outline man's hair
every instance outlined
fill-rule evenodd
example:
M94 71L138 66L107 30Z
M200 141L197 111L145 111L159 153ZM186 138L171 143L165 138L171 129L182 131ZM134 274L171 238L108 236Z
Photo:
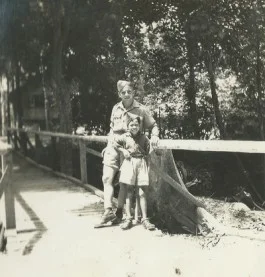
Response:
M124 89L124 87L128 86L133 88L132 83L128 81L124 80L119 80L117 83L117 89L119 93Z

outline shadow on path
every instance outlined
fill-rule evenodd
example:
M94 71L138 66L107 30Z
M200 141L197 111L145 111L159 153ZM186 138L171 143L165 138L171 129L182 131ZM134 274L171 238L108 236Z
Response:
M44 224L38 216L21 195L20 193L16 193L16 199L26 212L31 220L34 224L36 228L37 233L32 237L25 247L22 253L23 255L27 255L31 253L34 247L37 243L43 236L44 234L47 230L46 226Z
M103 202L95 202L97 203L92 203L81 208L77 209L75 209L71 210L71 212L79 216L88 216L95 215L97 216L103 213L104 211L104 206Z

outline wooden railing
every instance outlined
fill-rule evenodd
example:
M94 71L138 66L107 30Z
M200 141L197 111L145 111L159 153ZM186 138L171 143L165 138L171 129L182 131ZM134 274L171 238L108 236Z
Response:
M246 153L265 153L265 141L248 141L226 140L172 140L166 139L168 140L161 140L159 144L159 149L183 150L202 151L223 152Z
M101 158L101 151L105 146L107 142L107 136L81 136L61 133L57 133L22 129L8 128L8 137L12 144L12 146L16 152L20 153L41 165L50 168L57 174L61 174L62 177L72 178L75 181L79 181L83 184L88 184L88 170L89 168L88 163L89 159L88 155ZM65 173L60 170L60 160L58 146L60 142L59 140L65 140L70 140L76 154L77 149L79 153L74 156L73 165L73 176L65 175ZM45 151L48 152L48 158L44 161L41 156ZM45 147L50 149L49 150L44 150Z
M45 148L48 153L47 159L50 164L43 164L47 170L51 170L56 174L62 177L70 179L91 190L96 194L103 197L102 188L96 189L88 184L89 182L88 177L95 176L102 176L97 172L91 170L91 159L97 157L101 158L101 150L105 147L107 140L107 136L82 136L60 133L46 132L22 129L13 129L9 128L9 137L15 150L36 161L39 167L43 161L40 157L40 150ZM163 140L159 140L158 149L184 150L201 151L228 152L239 153L265 153L265 142L257 141L227 141L217 140L213 141L191 140ZM177 210L172 212L177 214L177 220L184 225L190 225L186 223L191 221L188 219L193 217L193 221L199 222L203 219L194 219L194 207L196 207L196 218L202 218L200 210L204 207L196 198L189 193L182 181L176 166L172 165L175 171L174 178L168 175L166 168L160 167L155 161L151 159L151 164L154 168L156 173L168 184L173 187L177 197L184 197L185 201L177 202L184 204L188 201L190 203L185 211L186 215L179 214ZM78 151L75 156L75 160L72 164L78 169L78 174L75 170L75 176L70 176L66 173L60 171L58 164L58 145L63 139L71 141L75 151ZM161 151L161 160L169 159L173 160L173 156L163 155L168 151ZM259 195L254 186L250 184L260 199L262 202L262 197ZM97 160L95 164L99 165L102 171L102 167ZM96 182L97 186L101 181ZM174 201L174 207L177 205ZM238 158L239 163L242 162ZM243 174L245 172L242 168Z
M187 140L183 139L179 140L165 139L160 140L158 145L158 149L184 150L201 151L228 152L253 153L265 153L265 141L254 141L222 140L195 140L189 139ZM27 137L23 142L23 133L34 134L38 137L41 136L49 136L52 138L56 137L61 138L70 139L74 141L81 141L85 143L90 142L107 143L107 136L83 136L43 131L36 131L28 129L23 129L9 128L9 134L13 135L13 140L15 144L15 148L18 148L17 142L19 142L22 148L23 147L25 151L28 143L31 148L32 146ZM17 135L20 134L20 136Z
M0 201L4 195L5 201L5 213L6 223L5 225L7 230L15 230L16 228L15 208L14 199L14 194L11 175L12 175L12 154L11 149L12 151L11 145L5 142L6 138L4 140L3 136L0 141L0 150L2 169L2 173L0 181ZM3 222L2 222L0 227L0 247L4 246L3 245L4 235L5 228Z
M101 151L96 150L88 145L95 143L105 146L107 142L107 136L82 136L60 133L22 129L9 128L9 137L12 141L14 149L21 152L26 156L32 149L35 153L35 157L30 157L38 163L39 161L39 151L43 146L42 140L46 140L46 144L50 145L51 150L49 158L50 162L49 167L54 170L58 169L57 140L57 138L71 140L75 147L75 148L79 148L80 174L80 179L83 183L87 183L87 153L101 158ZM158 149L185 150L200 151L226 152L243 153L265 153L265 142L261 141L242 141L220 140L177 140L163 139L159 141Z

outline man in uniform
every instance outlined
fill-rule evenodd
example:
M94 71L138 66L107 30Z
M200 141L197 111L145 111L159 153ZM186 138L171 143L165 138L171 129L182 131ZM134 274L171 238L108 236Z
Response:
M123 214L123 208L126 197L126 189L120 188L118 199L118 205L116 213L113 213L112 204L114 189L113 180L121 165L122 159L123 158L119 152L112 146L112 142L115 137L119 136L127 131L127 122L130 117L140 117L140 129L143 134L147 129L151 131L151 137L150 141L153 148L156 148L159 138L159 131L155 121L145 106L137 102L134 98L135 92L131 83L127 81L121 80L117 82L118 93L121 101L114 106L112 112L110 121L110 131L108 140L108 144L104 151L103 162L103 174L102 179L104 187L104 213L101 219L101 225L111 221L115 224L117 224L121 222Z

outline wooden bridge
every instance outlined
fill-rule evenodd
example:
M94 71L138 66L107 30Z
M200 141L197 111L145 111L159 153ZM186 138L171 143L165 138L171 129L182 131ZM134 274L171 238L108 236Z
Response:
M98 220L103 210L102 191L88 184L87 163L86 155L87 151L96 157L100 156L99 151L90 149L85 150L87 141L106 143L106 137L74 137L80 150L80 174L75 176L69 176L51 169L46 165L39 165L31 158L40 158L37 152L30 158L25 158L24 154L33 155L32 149L37 147L41 135L45 137L63 137L69 135L51 133L29 132L27 136L19 136L16 130L12 135L14 148L18 151L13 156L11 185L6 190L7 200L10 217L6 217L3 197L0 203L0 215L3 221L12 222L7 226L8 241L7 254L0 255L0 273L4 272L6 276L48 276L133 276L229 276L238 277L250 276L261 277L265 276L265 270L262 264L265 253L265 234L260 234L255 238L241 237L236 239L232 236L223 237L219 236L199 237L186 234L171 236L163 233L159 230L148 232L140 225L135 225L130 231L122 231L118 226L100 229L93 229L94 225ZM161 148L168 148L166 141L161 141ZM56 165L56 161L52 161L53 157L49 155L52 165ZM246 249L252 249L256 252L247 251L242 255ZM264 151L264 149L254 150L252 145L252 151ZM51 139L51 143L56 143L56 139ZM16 200L12 202L12 192ZM7 162L11 165L11 159Z

